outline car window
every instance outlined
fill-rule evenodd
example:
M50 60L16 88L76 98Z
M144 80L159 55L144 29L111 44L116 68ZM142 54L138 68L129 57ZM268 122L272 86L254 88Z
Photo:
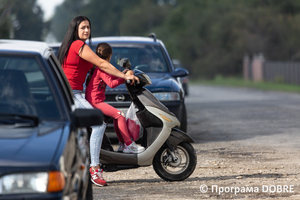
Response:
M59 46L54 47L53 45L52 47L51 47L54 54L56 57L58 54Z
M0 72L3 76L0 81L0 91L2 90L0 98L0 113L19 114L30 115L34 115L39 117L39 119L44 119L51 120L60 119L61 117L58 107L54 99L51 91L43 73L40 66L40 62L34 57L18 56L12 56L0 55Z
M118 60L125 57L129 59L132 65L131 64L131 69L138 69L145 72L156 73L160 73L160 72L164 73L169 72L169 69L164 55L161 48L159 46L153 45L141 45L137 46L123 45L125 46L117 45L112 45L113 49L113 53L112 57L111 62L115 67L122 71L124 69L121 69L118 65ZM96 46L92 46L93 50L95 51Z

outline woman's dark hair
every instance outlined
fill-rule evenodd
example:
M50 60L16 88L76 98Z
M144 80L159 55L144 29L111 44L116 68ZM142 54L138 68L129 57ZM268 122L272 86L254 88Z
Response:
M87 17L83 16L77 16L72 20L70 24L67 32L63 40L58 52L58 59L61 64L61 66L64 62L64 60L68 53L70 47L73 42L80 39L78 35L78 28L81 22L86 20L90 22L89 23L91 28L91 24L90 21ZM91 35L90 33L89 40L89 46L91 43Z
M108 43L102 42L103 43L99 43L96 48L96 54L101 58L105 60L109 60L108 59L112 54L113 53L112 48ZM90 69L89 75L86 80L86 85L87 87L93 74L96 67L95 65L91 70Z

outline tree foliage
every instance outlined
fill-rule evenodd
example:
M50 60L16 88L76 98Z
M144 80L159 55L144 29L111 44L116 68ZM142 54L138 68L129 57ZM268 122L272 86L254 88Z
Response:
M112 0L108 1L102 0L91 0L87 1L77 0L65 0L62 5L56 8L55 14L51 21L51 30L59 41L62 41L70 23L73 18L79 15L83 15L87 16L90 20L92 25L92 37L107 36L116 35L120 35L120 23L122 15L123 8L129 7L139 1L137 0L126 1L120 0Z
M165 24L164 40L169 48L172 44L172 54L181 59L186 65L194 78L202 77L211 78L218 74L230 76L233 75L240 75L242 72L242 59L245 54L251 55L263 53L266 58L272 60L284 60L299 59L299 46L300 38L298 37L299 29L298 23L300 15L299 10L300 1L262 0L252 0L248 1L234 0L223 1L221 0L201 0L178 1L178 8L172 12ZM167 34L168 32L173 34Z
M124 35L121 31L121 22L122 18L126 18L128 16L125 14L123 14L124 9L133 7L133 5L136 5L139 0L132 0L128 1L120 0L101 1L97 0L90 0L90 2L89 3L85 5L85 8L83 14L87 16L88 16L91 21L93 27L92 30L92 36L94 37L107 36L113 36ZM131 15L130 13L127 15Z
M11 12L12 2L10 2L7 0L3 0L1 4L0 2L0 38L7 39L9 39L11 35L11 31L13 27L11 22Z
M0 18L1 19L0 26L0 38L10 39L9 38L15 39L36 40L42 41L45 28L45 24L43 21L43 12L39 6L37 5L36 0L1 0L0 5L0 9L1 13Z
M72 19L81 13L85 4L85 1L81 0L64 0L64 1L61 5L56 7L54 16L52 18L49 23L50 23L50 31L54 34L58 41L62 41L66 33L70 23Z
M186 65L190 71L193 77L202 77L211 78L218 74L227 75L239 75L242 71L242 59L245 54L254 55L252 54L263 53L267 59L274 60L288 60L296 57L300 40L298 37L299 29L296 24L299 19L299 1L255 0L248 1L232 0L225 1L219 0L201 0L178 1L178 8L172 12L165 24L164 40L168 47L172 46L171 50L173 55L181 59ZM168 32L173 34L167 34Z
M0 38L10 38L10 30L14 30L14 38L21 39L31 39L40 40L46 30L53 32L58 41L62 40L72 19L78 15L87 15L92 23L92 37L121 35L131 36L145 36L154 31L159 39L163 40L172 58L178 58L190 72L192 78L212 78L218 74L227 76L238 75L242 74L242 60L245 54L252 55L262 53L268 60L300 60L300 40L298 36L300 31L300 1L296 0L180 0L132 0L128 1L120 0L64 0L63 4L57 7L53 17L48 23L42 23L42 12L36 4L36 0L0 0Z

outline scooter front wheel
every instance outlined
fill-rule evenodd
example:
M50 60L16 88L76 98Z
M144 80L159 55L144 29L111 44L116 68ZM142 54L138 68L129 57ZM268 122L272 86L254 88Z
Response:
M184 142L178 144L177 147L174 152L170 152L172 151L165 145L164 144L156 154L153 160L153 167L156 173L163 179L169 181L180 181L185 179L189 177L193 172L195 168L197 163L197 159L195 151L193 147L190 143Z

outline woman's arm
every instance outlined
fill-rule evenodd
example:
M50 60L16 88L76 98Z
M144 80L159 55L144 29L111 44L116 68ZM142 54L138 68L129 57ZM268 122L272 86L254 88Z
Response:
M126 80L133 80L134 83L136 81L139 82L139 79L133 75L127 75L121 72L117 69L111 64L105 60L102 59L96 55L88 45L84 45L79 52L79 56L83 59L91 63L107 73L117 77L122 78Z

